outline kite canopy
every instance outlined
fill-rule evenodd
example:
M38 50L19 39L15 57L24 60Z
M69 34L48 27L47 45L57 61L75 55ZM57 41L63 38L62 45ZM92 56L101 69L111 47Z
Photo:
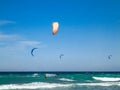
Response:
M109 54L108 59L111 59L112 55L110 55Z
M52 25L52 34L54 35L58 32L59 24L58 22L53 22Z
M64 57L64 54L60 54L60 59L61 59L63 55Z
M33 48L31 51L31 55L34 56L34 54L33 54L35 49L39 49L37 48Z

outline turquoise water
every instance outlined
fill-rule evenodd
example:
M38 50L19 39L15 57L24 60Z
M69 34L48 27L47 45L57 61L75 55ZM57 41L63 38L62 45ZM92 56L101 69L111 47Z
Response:
M39 72L9 72L5 73L0 73L0 90L30 90L28 89L33 90L120 90L120 73L118 72L110 72L106 73L100 72L60 72L62 73L56 72L45 72L47 73ZM45 74L46 74L50 77L46 78L45 78Z

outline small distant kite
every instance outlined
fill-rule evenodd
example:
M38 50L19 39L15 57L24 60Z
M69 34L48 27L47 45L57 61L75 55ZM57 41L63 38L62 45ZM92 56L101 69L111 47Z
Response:
M64 57L64 54L60 54L60 61L62 57L63 55Z
M54 35L58 32L59 24L58 22L53 22L52 25L52 34Z
M39 49L37 48L33 48L31 51L31 55L34 56L34 54L33 54L35 49Z
M112 57L112 55L110 55L109 54L108 59L111 59Z

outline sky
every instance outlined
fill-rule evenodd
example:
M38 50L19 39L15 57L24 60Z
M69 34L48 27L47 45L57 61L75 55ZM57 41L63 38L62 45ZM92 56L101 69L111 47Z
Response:
M119 56L120 50L120 0L0 0L0 71L120 71L120 54ZM52 22L59 22L59 29L56 35L52 35ZM34 58L30 53L33 48L39 48L34 51ZM60 54L64 54L61 59L59 58ZM108 55L112 55L110 60L108 59Z

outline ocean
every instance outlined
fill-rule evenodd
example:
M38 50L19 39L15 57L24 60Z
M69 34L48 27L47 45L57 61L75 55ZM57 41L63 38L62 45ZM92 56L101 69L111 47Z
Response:
M0 75L0 90L120 90L120 72L1 72ZM45 78L45 75L48 75L48 78Z

